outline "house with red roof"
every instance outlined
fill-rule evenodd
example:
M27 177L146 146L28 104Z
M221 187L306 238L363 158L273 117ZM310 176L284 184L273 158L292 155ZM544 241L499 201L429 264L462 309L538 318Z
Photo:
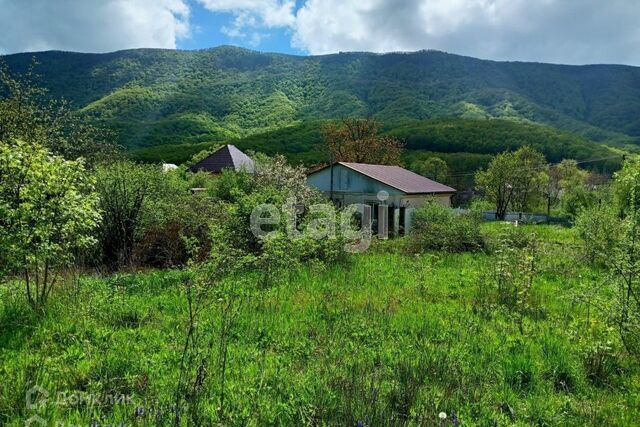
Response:
M455 189L427 178L398 166L381 165L345 162L338 162L312 172L307 176L307 183L323 192L335 203L340 206L345 206L356 204L371 206L372 223L375 229L378 218L381 212L388 216L389 231L394 235L406 233L411 227L411 215L415 209L431 201L435 201L450 207L452 197L456 193ZM378 209L382 205L385 209Z

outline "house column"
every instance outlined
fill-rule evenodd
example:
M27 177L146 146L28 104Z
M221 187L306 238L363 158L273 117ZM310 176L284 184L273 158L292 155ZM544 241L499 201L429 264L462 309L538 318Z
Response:
M393 224L389 224L392 230L392 236L399 236L400 220L400 210L399 208L394 206L389 208L393 210L393 214L392 218L393 220Z
M390 207L386 205L381 204L377 206L378 212L378 238L383 239L387 239L389 235L389 219L388 214Z
M411 230L411 223L412 213L414 209L415 208L406 208L405 211L405 222L404 220L405 226L405 235L409 234Z

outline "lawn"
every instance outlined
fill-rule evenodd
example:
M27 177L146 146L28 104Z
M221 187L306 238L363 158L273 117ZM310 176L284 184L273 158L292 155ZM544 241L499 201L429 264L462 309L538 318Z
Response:
M204 424L247 425L438 425L440 412L447 413L447 425L452 425L453 413L463 426L525 425L638 425L640 417L640 374L637 363L624 353L614 331L607 328L606 312L593 307L593 301L605 301L612 296L601 271L583 263L574 230L551 226L526 226L521 229L536 234L540 240L535 256L536 268L526 306L516 309L499 301L496 280L500 256L483 252L456 254L432 253L409 255L398 251L399 241L376 245L372 250L331 266L311 264L265 281L249 275L220 286L234 289L233 297L214 298L201 314L197 324L211 355L203 381L199 415ZM35 315L25 306L23 291L16 282L0 289L0 424L18 426L34 415L48 421L87 426L92 420L103 425L171 425L171 410L175 397L188 322L187 302L184 285L188 271L133 272L105 278L86 276L70 281L53 296L45 315ZM25 392L37 383L50 394L29 407L25 399ZM485 233L494 237L509 225L495 223L482 226Z

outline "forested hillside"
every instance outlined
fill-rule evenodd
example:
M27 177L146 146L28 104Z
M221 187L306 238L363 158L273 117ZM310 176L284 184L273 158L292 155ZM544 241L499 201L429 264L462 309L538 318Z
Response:
M436 155L446 161L453 173L467 172L486 166L494 155L507 149L514 150L524 145L532 146L544 154L548 161L555 163L567 158L590 161L583 166L602 172L609 173L619 168L622 158L617 151L576 135L539 125L500 119L480 120L454 118L404 122L385 127L383 134L396 137L404 143L406 150L404 158L405 165L411 167L414 162ZM246 151L260 151L270 155L284 153L291 162L311 165L326 162L330 159L321 136L322 121L311 121L233 140L234 144ZM160 161L178 163L187 162L194 154L217 144L214 142L167 144L133 150L132 155L136 160L147 162Z
M56 97L66 97L83 114L116 130L119 142L128 148L224 141L277 131L306 122L350 116L374 116L398 133L406 135L422 120L455 117L478 120L496 118L542 124L581 135L591 140L612 143L634 143L640 139L640 68L614 65L572 66L488 61L433 51L388 54L350 53L306 57L258 52L227 46L198 51L140 49L104 54L85 54L61 52L29 53L5 56L3 60L12 71L25 72L35 55L42 84ZM408 148L434 149L422 146L421 136L411 137ZM295 153L298 148L287 145L284 150ZM312 140L298 141L297 145L314 144ZM489 153L503 149L487 147ZM259 141L261 149L267 143Z

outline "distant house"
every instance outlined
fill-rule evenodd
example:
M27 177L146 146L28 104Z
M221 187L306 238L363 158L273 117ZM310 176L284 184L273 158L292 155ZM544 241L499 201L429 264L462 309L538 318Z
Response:
M233 145L228 144L221 147L213 153L190 167L189 170L193 172L203 171L215 174L219 174L226 169L231 169L237 171L244 170L251 173L254 171L254 161L248 156Z
M447 206L451 206L451 199L457 190L400 167L394 166L341 162L337 162L333 167L329 166L314 171L308 174L307 181L309 185L322 191L336 203L340 206L346 206L352 204L364 204L372 206L372 221L376 223L378 214L377 205L388 205L388 221L390 234L403 234L411 228L411 216L414 209L420 207L430 200L434 200Z

